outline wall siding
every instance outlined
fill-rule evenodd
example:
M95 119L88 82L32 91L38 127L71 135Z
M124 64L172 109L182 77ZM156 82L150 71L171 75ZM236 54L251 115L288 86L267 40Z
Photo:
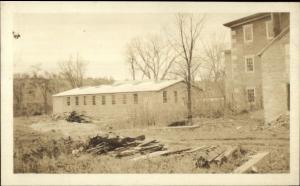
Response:
M175 116L182 117L183 117L184 109L185 85L182 83L178 83L174 85L166 88L161 91L153 92L120 93L115 93L115 104L112 104L112 94L83 95L78 96L79 98L79 105L75 105L75 96L69 96L71 99L71 103L69 107L67 104L67 96L61 97L53 97L53 102L54 114L73 111L84 112L88 115L101 120L123 120L130 119L138 117L148 117L148 119L152 119L159 120L155 122L160 122L164 120L169 120ZM163 103L163 91L168 91L168 103ZM173 92L176 90L178 93L178 101L176 104L174 101L174 96ZM138 104L134 104L134 100L133 95L138 93ZM123 95L126 94L127 99L127 103L123 105ZM102 96L106 96L106 104L102 106ZM96 105L93 105L92 98L94 96L96 96ZM83 104L84 96L86 96L86 105Z

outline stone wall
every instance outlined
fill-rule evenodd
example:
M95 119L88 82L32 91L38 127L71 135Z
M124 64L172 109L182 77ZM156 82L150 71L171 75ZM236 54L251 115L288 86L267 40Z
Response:
M231 28L232 45L231 48L231 57L225 58L225 62L228 67L226 67L226 98L227 104L231 104L234 110L238 111L254 109L259 109L263 107L262 85L261 64L260 58L255 56L270 40L267 38L266 31L266 21L270 21L270 16L246 24L253 24L253 41L249 43L244 42L243 25L238 26ZM245 56L254 56L254 72L245 72ZM247 88L255 88L255 96L256 98L254 103L249 103L247 99Z
M261 58L262 62L262 67L263 71L262 75L263 85L264 106L265 118L265 122L268 123L274 119L276 119L279 115L287 112L288 108L288 95L287 86L290 82L289 77L289 33L283 37L279 40L272 44L263 54Z

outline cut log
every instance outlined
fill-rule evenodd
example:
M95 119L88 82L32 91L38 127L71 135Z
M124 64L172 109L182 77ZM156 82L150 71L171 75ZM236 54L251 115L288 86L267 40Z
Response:
M262 161L269 153L270 152L262 152L257 154L253 156L252 157L252 158L242 165L234 170L234 173L244 173L251 169L251 167L255 166L258 162Z

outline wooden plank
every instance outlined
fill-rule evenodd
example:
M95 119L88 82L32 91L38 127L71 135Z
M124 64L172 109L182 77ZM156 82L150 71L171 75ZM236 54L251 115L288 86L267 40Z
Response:
M234 173L243 173L247 172L250 168L259 162L266 156L270 153L268 152L262 152L257 154L253 156L252 157L252 158L242 165L234 170Z
M143 147L153 143L158 143L158 141L156 140L152 140L139 144L140 147Z
M176 154L190 150L192 149L190 148L185 148L183 149L175 150L167 152L168 153L160 154L163 156L167 156L172 154Z
M171 151L168 150L164 150L166 151L159 151L144 155L136 157L130 160L135 161L145 159L154 157L159 156L162 154L169 152Z
M190 153L195 152L201 150L205 150L203 149L209 148L205 145L202 146L198 147L197 147L187 151L184 153Z

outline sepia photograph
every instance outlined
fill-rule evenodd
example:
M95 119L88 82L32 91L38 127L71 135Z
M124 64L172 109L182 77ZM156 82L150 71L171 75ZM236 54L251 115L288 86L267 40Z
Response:
M295 33L299 34L299 25L293 25L291 11L281 10L221 11L204 11L201 3L193 3L200 8L179 11L175 3L167 2L163 4L147 2L153 11L131 9L126 2L114 11L114 3L89 2L83 9L91 11L78 11L76 2L53 3L48 10L42 3L35 5L1 2L1 14L5 15L2 10L11 16L7 26L2 15L1 20L1 47L5 47L1 52L1 122L11 116L1 128L2 133L10 133L12 138L1 138L1 148L6 148L6 144L10 144L9 151L2 150L1 157L10 156L6 160L11 162L11 169L7 171L14 175L80 175L84 174L119 175L153 174L232 175L288 175L296 170L291 167L295 161L299 172L299 152L294 139L299 140L299 111L292 109L299 109L299 87L291 82L291 77L299 72L299 62L291 59L299 59L299 53L295 52L296 57L291 57L291 51L299 51L299 37L294 38ZM289 183L299 182L299 177L295 176ZM295 3L296 15L299 15L299 4ZM175 11L163 8L168 6L175 6ZM11 89L10 97L6 99L6 91ZM292 119L297 126L291 131ZM63 9L73 4L75 9ZM290 97L293 89L295 98ZM11 130L5 129L8 124ZM27 5L32 11L26 10Z

